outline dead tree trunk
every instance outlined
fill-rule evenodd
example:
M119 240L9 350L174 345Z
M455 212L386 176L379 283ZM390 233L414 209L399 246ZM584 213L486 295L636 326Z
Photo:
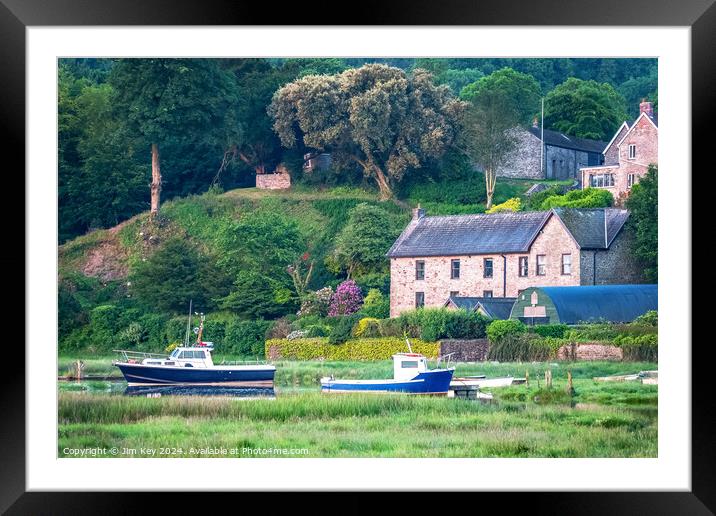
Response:
M160 200L161 184L160 159L158 145L154 143L152 145L152 182L150 186L151 194L151 209L150 214L153 216L159 213Z

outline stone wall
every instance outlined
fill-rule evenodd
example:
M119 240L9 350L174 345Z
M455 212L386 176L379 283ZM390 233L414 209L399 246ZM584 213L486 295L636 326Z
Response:
M561 347L557 353L557 360L597 361L619 361L623 360L623 350L619 347L597 343L573 343Z
M289 189L291 185L291 176L287 173L273 173L269 174L256 174L256 188L263 189L268 189L272 190L277 189Z
M443 356L449 353L455 353L449 358L454 362L469 362L486 361L489 348L489 344L488 339L477 339L461 340L453 339L440 341L440 355Z
M540 169L541 157L541 140L526 130L520 129L517 137L518 141L517 146L511 157L501 166L496 170L496 175L501 177L533 179L543 179L544 175Z
M633 230L628 227L624 227L614 240L608 250L580 250L581 285L638 284L645 282L642 268L638 266L632 251L632 244L635 237Z

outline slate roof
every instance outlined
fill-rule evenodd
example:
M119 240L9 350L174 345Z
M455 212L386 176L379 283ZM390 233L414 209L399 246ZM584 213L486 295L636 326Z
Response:
M555 131L544 129L544 143L547 145L601 154L609 142L580 138L568 135ZM541 138L541 134L542 130L538 127L528 127L528 129L536 138Z
M469 311L475 311L480 307L493 319L509 319L512 308L517 298L506 297L502 298L450 296L445 305L451 302L459 308L465 309Z
M542 287L537 289L547 295L555 305L561 323L568 324L574 324L591 321L630 322L650 310L658 310L658 286L650 284L644 285L611 285L589 286L553 287Z
M388 251L387 256L392 257L440 256L504 253L527 252L536 235L550 216L550 212L501 212L503 213L447 216L425 216L411 223Z
M582 249L607 249L623 226L629 215L628 210L612 208L578 209L554 208L554 212L563 223Z
M455 256L528 252L533 240L553 213L559 218L580 247L584 249L607 249L628 219L629 211L615 208L577 209L556 208L550 211L538 212L508 212L485 214L423 217L410 223L386 254L389 258L406 257Z

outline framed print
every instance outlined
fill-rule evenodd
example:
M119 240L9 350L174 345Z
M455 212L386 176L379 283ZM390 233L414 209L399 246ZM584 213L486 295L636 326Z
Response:
M1 0L5 155L21 155L26 203L26 353L7 368L4 395L2 508L12 513L141 512L143 501L125 491L161 491L166 502L182 491L480 491L480 496L515 490L515 501L532 511L706 513L714 511L713 405L705 347L692 344L692 234L692 170L709 147L716 9L709 0L678 5L601 2L480 5L405 3L359 7L350 25L293 6L279 12L257 5L147 2L134 11L118 3L53 5Z

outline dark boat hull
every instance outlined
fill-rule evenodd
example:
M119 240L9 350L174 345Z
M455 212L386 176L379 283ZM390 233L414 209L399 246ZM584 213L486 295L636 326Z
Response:
M380 380L370 381L348 380L334 380L322 381L322 392L401 392L415 394L426 394L447 395L454 370L455 369L434 370L420 373L411 380Z
M180 367L151 366L139 364L116 363L129 385L169 385L173 384L192 385L269 385L273 383L275 368L271 366L248 366L244 368L214 368Z

